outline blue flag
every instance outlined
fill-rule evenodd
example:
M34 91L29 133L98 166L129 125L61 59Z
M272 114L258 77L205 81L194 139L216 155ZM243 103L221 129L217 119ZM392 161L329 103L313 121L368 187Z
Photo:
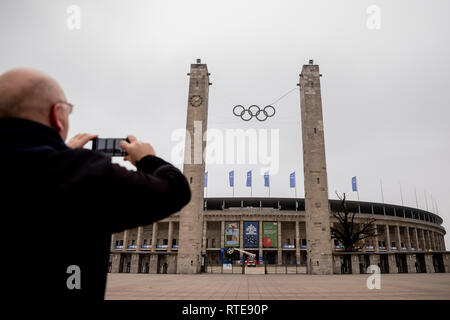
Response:
M355 175L353 178L352 176L352 191L357 191L357 179Z
M204 187L207 187L208 176L208 172L205 172L204 185Z
M251 187L252 185L252 172L251 170L247 172L247 178L246 185L247 187Z
M234 171L235 170L229 172L229 181L230 187L234 187Z
M264 177L264 185L265 187L269 187L270 185L269 176L269 172L265 172Z
M295 188L296 181L295 180L295 172L292 172L290 175L290 188Z

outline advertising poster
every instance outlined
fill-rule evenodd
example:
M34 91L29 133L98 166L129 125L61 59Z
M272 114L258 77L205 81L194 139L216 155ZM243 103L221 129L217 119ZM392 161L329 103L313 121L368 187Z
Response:
M278 232L277 226L277 222L263 222L263 247L269 248L273 247L277 247L278 243L277 242L277 235L278 237L277 230Z
M257 222L244 222L244 247L249 248L258 248L259 227L259 223Z
M225 222L225 246L228 247L239 247L239 222Z

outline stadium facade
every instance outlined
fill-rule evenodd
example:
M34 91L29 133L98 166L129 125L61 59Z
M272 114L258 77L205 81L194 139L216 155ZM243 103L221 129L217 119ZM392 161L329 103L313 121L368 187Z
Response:
M288 198L207 198L204 200L203 223L201 235L202 243L201 253L203 264L201 271L208 272L241 272L239 263L241 259L245 259L245 255L236 251L230 257L221 248L235 247L256 254L256 260L261 261L268 273L285 272L306 273L308 254L307 249L305 200ZM357 212L355 222L357 226L371 218L376 218L377 236L359 244L360 252L344 253L339 243L332 241L330 247L332 251L334 273L361 273L371 264L379 264L383 273L412 272L450 272L450 253L445 251L444 237L445 233L441 218L433 213L410 207L369 202L350 201L346 202L352 212ZM177 254L180 237L180 212L153 224L112 235L110 272L153 273L177 273ZM339 208L339 200L330 200L330 209L336 212ZM222 260L232 261L234 270L223 269ZM331 224L338 224L337 220L331 215ZM350 260L350 266L345 266L346 258ZM244 228L250 225L255 226L256 231L252 228Z
M205 147L205 141L195 139L195 135L202 137L207 128L209 77L207 66L198 59L196 64L191 65L186 129L192 139L186 139L184 173L190 184L192 193L192 201L179 212L152 224L121 232L112 235L109 272L152 273L189 273L210 272L233 273L299 273L318 274L365 273L370 265L378 265L382 273L450 272L450 253L445 250L444 236L446 232L442 225L442 219L434 213L410 207L370 202L346 201L350 211L356 213L354 223L357 228L363 226L368 219L375 219L376 235L358 243L358 252L343 252L341 244L331 238L330 228L339 224L333 213L339 211L339 200L328 200L328 192L319 66L310 61L303 67L299 78L302 130L305 198L204 198L204 184L205 164L201 152ZM247 253L254 254L258 263L254 269L244 265ZM226 248L235 248L232 253Z

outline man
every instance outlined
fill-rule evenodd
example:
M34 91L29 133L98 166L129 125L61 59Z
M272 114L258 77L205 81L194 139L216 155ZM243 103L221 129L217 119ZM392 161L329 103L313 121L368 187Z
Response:
M136 172L111 163L111 159L103 154L81 148L97 135L79 134L65 144L69 127L69 116L73 107L66 99L64 92L55 80L39 71L26 69L15 69L0 75L0 108L1 206L3 250L3 275L2 290L11 297L32 300L44 299L51 301L62 298L70 301L79 299L102 300L104 296L112 233L148 224L166 217L179 210L190 201L191 194L189 184L184 176L178 169L156 156L151 144L138 141L134 136L128 136L129 143L123 141L120 146L129 154L124 158L138 168Z

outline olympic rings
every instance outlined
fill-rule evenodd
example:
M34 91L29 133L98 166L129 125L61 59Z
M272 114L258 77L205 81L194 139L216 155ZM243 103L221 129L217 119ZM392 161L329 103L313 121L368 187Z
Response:
M242 120L246 121L250 121L253 117L260 121L265 121L269 117L275 116L274 115L276 111L274 107L270 105L265 106L262 110L260 107L256 105L252 105L247 109L246 109L241 105L236 105L233 109L233 113L234 115L239 117L240 116ZM267 110L271 110L272 111L267 111Z

